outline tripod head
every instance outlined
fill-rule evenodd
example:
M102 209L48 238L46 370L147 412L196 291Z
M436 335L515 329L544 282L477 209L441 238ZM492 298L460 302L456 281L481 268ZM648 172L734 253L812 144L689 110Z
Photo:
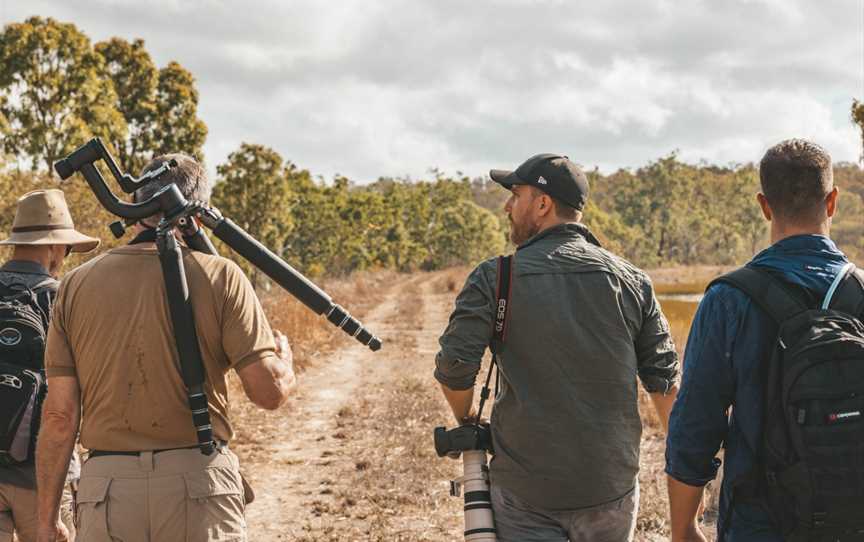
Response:
M124 220L125 224L162 213L160 228L180 227L191 249L215 254L212 244L197 224L201 223L212 231L215 236L319 315L325 315L329 321L374 351L381 349L382 342L317 286L229 219L203 202L188 202L175 184L167 185L145 201L134 203L123 202L115 196L94 163L102 160L123 191L128 194L155 180L177 164L172 161L167 162L155 170L136 178L122 172L100 139L95 138L80 147L65 158L55 163L54 167L61 179L67 179L78 171L82 174L99 201L108 211ZM122 233L122 228L112 226L112 233Z

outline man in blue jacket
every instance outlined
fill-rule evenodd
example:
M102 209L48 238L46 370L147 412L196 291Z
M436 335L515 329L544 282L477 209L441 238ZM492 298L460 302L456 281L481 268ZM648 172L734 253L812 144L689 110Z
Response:
M685 352L682 384L670 419L666 455L673 542L706 540L697 523L697 513L705 484L715 478L720 462L715 457L721 446L725 446L723 483L721 490L718 526L719 540L729 542L782 542L783 538L772 523L765 504L752 499L731 501L730 489L754 468L762 432L763 390L759 367L770 360L777 327L762 309L758 307L741 291L727 284L716 284L707 291L695 316ZM758 201L771 227L771 246L757 255L747 266L764 268L798 288L804 288L817 299L824 297L834 279L848 260L829 237L831 221L836 209L838 190L834 187L831 158L825 150L811 142L795 139L781 142L767 151L760 164L761 192Z

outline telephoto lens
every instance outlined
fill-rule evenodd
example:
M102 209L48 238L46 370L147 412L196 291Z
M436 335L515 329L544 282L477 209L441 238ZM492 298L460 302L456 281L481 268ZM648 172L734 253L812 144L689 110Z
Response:
M492 450L491 432L487 423L457 427L449 431L442 427L435 428L434 441L437 454L442 457L453 452L461 452L463 463L463 476L456 480L451 481L451 496L458 497L462 492L464 496L465 540L469 542L497 542L492 508L487 460L487 452Z
M464 532L465 540L469 542L496 542L497 540L491 501L489 478L486 454L485 450L475 450L462 452L464 474L460 480L451 482L451 492L458 496L458 489L453 485L458 483L463 487L465 528Z

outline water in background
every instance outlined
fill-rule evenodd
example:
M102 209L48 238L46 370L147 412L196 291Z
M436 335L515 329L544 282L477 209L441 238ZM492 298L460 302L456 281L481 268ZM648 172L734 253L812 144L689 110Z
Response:
M692 320L694 316L699 303L702 297L702 293L694 293L682 292L680 293L664 293L657 296L662 310L669 322L673 336L679 355L683 356L684 349Z

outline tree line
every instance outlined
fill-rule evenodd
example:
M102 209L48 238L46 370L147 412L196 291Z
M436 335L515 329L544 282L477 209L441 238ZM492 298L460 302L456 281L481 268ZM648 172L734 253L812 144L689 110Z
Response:
M506 250L507 221L502 209L509 192L484 177L450 176L433 169L426 180L383 178L361 186L342 176L326 181L262 144L244 142L218 166L212 204L293 265L311 276L339 275L362 269L388 268L406 271L472 263ZM197 114L198 94L193 75L176 61L157 68L141 40L112 39L94 44L72 24L33 16L22 23L7 24L0 35L0 128L3 156L0 171L0 231L9 232L17 198L29 189L59 185L49 166L89 138L102 137L125 171L137 173L156 155L180 150L202 160L207 127ZM730 166L684 163L673 153L634 170L624 169L608 174L589 170L592 194L583 219L608 247L644 267L704 264L733 264L742 262L767 245L767 229L755 201L759 173L753 164ZM856 164L836 164L834 177L841 190L840 213L834 224L834 237L853 259L864 255L864 227L858 220L864 209L864 174ZM106 238L106 225L114 219L101 208L84 181L78 176L62 184L76 220L85 233ZM864 131L864 106L853 101L851 119ZM257 287L267 284L254 269L240 261ZM107 238L105 248L122 242Z

